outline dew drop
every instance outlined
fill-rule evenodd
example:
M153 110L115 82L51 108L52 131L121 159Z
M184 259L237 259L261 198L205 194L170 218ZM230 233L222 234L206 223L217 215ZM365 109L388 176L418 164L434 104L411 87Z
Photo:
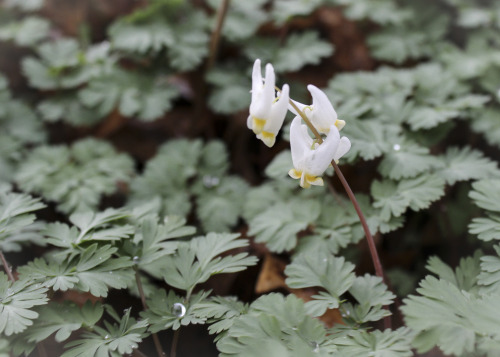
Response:
M327 258L323 258L322 262L323 260L323 262L327 262Z
M208 175L204 175L206 176L203 176L203 185L208 188L211 188L219 185L220 181L221 180L217 177Z
M137 265L138 265L140 261L140 257L138 256L134 256L133 259L132 258L134 264Z
M401 148L402 147L398 144L394 144L393 146L393 150L395 151L399 151Z
M186 310L185 306L181 303L176 303L173 305L172 312L173 314L179 318L184 316L186 312Z
M319 351L319 344L316 342L312 342L312 346L314 347L313 351L314 353L318 353Z
M110 338L110 336L109 335L105 335L104 338L105 340L109 340Z

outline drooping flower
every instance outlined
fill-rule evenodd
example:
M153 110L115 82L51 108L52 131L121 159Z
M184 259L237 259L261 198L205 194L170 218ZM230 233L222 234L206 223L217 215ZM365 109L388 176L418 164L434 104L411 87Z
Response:
M292 122L290 129L290 139L292 159L294 168L289 171L289 175L295 179L300 179L300 186L304 188L308 188L312 185L323 186L323 180L321 177L330 164L332 160L337 161L350 150L351 144L347 137L340 137L340 134L336 126L332 124L328 130L328 134L322 144L315 142L310 136L306 125L301 124L301 119L298 115Z
M345 125L345 121L338 119L337 114L325 93L315 86L310 84L307 87L312 97L313 101L312 105L307 105L293 101L297 106L307 117L318 131L319 133L328 134L332 125L333 125L340 131ZM290 107L290 110L297 115L299 115L294 108Z
M261 140L270 148L274 145L276 138L285 118L287 112L289 99L289 87L285 83L280 94L277 98L276 96L275 85L275 77L274 70L271 64L267 64L265 70L265 78L263 82L261 71L261 62L258 58L254 63L252 75L252 95L250 107L250 114L247 120L247 125L257 136Z

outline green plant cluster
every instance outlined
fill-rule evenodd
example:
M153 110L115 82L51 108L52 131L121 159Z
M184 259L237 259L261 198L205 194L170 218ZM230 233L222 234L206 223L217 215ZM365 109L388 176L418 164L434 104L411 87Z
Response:
M52 340L63 357L127 356L170 329L176 334L188 325L205 325L221 356L358 356L405 357L437 348L449 356L498 356L500 349L500 172L498 162L500 135L500 7L495 1L435 0L408 1L388 0L231 0L221 30L218 56L212 65L212 41L223 1L153 0L111 20L104 39L96 40L84 24L75 38L68 35L42 11L51 1L35 0L5 0L0 7L0 45L21 48L20 70L29 90L21 90L0 73L0 250L7 258L28 251L32 257L0 275L0 356L34 355ZM250 103L251 67L256 57L273 64L280 83L332 62L340 48L323 26L307 26L327 13L363 34L362 48L370 55L371 70L348 72L336 67L322 84L345 125L343 132L353 144L341 165L352 185L371 232L379 239L379 247L396 243L401 253L416 259L411 267L390 269L387 274L392 289L372 273L363 251L363 229L353 206L335 184L303 191L286 174L292 166L291 153L278 144L269 161L259 159L263 149L241 137ZM286 259L285 288L248 299L214 294L206 284L213 275L238 274L255 265L262 267L258 250ZM146 160L134 150L118 149L105 129L126 123L146 131L161 121L180 131L194 122L190 138L170 132ZM458 243L466 245L457 266L424 251L424 240L445 241L447 251L457 251ZM131 302L122 313L110 295L120 290ZM320 316L336 310L342 323L325 324ZM58 130L75 132L70 143L56 139ZM382 328L390 315L400 316L401 324ZM242 173L241 144L252 175ZM184 119L182 110L196 106L193 122ZM78 292L84 303L71 302L68 292ZM307 302L293 292L314 291ZM134 299L141 300L142 310L132 309ZM325 183L337 180L331 169ZM419 227L430 220L432 230ZM164 349L172 343L161 340Z

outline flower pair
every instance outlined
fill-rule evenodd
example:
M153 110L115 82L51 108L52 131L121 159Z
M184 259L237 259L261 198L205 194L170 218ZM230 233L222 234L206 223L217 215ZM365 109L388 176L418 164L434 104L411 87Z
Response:
M349 139L345 137L341 138L339 132L344 126L345 122L337 118L337 114L324 92L311 84L307 87L313 99L312 105L306 105L290 100L289 95L289 87L285 84L280 94L276 97L274 71L271 64L267 64L264 82L261 73L261 61L257 59L254 64L252 75L252 99L250 107L250 114L247 121L248 127L269 147L273 146L277 135L283 123L289 106L289 102L293 102L295 106L301 113L291 106L290 109L296 116L290 128L290 139L292 158L294 168L289 171L291 178L300 179L300 187L307 188L313 185L323 185L323 179L320 177L328 167L332 160L336 161L349 151L351 145ZM306 125L301 124L301 118L299 114L303 114L319 133L327 135L321 144L311 138Z

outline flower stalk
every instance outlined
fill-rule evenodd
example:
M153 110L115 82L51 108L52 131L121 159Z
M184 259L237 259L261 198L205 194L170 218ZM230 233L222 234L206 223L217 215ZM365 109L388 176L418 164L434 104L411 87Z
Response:
M348 196L352 203L362 225L368 245L376 275L381 278L386 285L385 277L382 265L378 253L374 239L370 231L365 217L361 210L360 206L353 192L343 174L334 159L331 163ZM293 108L300 116L305 123L315 136L320 145L323 141L323 140L317 129L313 126L311 122L304 113L294 102L290 100L290 104ZM391 328L392 323L389 315L384 318L385 328Z

